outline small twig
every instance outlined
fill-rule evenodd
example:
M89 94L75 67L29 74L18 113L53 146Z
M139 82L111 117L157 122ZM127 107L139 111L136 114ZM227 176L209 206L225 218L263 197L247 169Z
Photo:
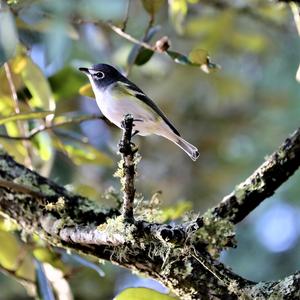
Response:
M156 51L157 52L154 47L147 43L139 40L135 38L131 35L123 31L123 29L117 26L116 26L110 22L106 22L98 20L85 20L76 18L73 22L77 24L84 24L88 23L93 24L96 26L100 26L101 25L109 28L120 36L135 44L139 45L143 47L152 51Z
M127 2L127 6L125 18L123 22L122 31L126 31L127 23L129 18L130 4L131 0L128 0Z
M86 121L95 120L99 119L100 120L105 120L105 116L93 115L90 115L86 116L81 116L76 118L68 119L63 121L57 122L53 122L50 124L44 124L31 130L28 135L20 136L9 136L4 134L0 134L0 138L3 138L13 140L30 140L35 136L41 132L53 129L57 127L61 127L67 125L75 124L79 124Z
M122 214L125 221L133 222L133 207L135 195L135 188L134 184L135 168L134 157L137 149L133 149L131 141L132 135L132 131L134 124L133 125L134 120L132 115L126 115L122 124L123 129L124 129L123 133L122 138L119 145L119 152L121 153L123 160L124 183L123 190L123 201Z
M18 114L20 113L19 102L16 89L13 82L12 75L10 68L8 63L4 63L4 67L7 79L11 92L13 103L15 113Z
M129 34L123 31L120 27L116 26L110 22L106 22L108 23L103 23L111 29L116 33L122 37L133 43L137 44L143 47L152 51L156 51L154 47L147 43L139 40L135 38Z

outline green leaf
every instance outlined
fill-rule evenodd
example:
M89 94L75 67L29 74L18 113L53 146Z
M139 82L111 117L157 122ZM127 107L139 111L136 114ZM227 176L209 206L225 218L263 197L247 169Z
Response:
M52 142L48 132L42 132L35 136L34 142L35 140L35 145L38 151L39 156L42 160L43 161L49 161L53 154Z
M23 120L36 119L40 119L44 118L49 115L54 113L51 111L42 111L40 112L33 112L16 114L9 116L0 118L0 125L2 125L8 122Z
M20 75L24 83L30 92L32 96L30 103L32 107L47 110L51 110L51 111L55 110L56 105L48 80L43 73L39 67L33 62L31 58L24 54L21 54L13 61L12 66L13 72Z
M220 69L220 66L216 64L211 62L207 52L206 50L198 49L193 49L188 57L184 55L177 52L168 50L166 52L174 61L175 62L180 64L193 66L195 67L199 67L202 71L206 73L210 73L219 69Z
M148 49L142 48L138 54L135 60L134 64L139 66L143 65L148 62L151 58L153 56L154 52Z
M183 30L183 26L188 10L188 6L186 0L170 0L168 1L169 5L169 14L172 22L174 26L176 31L180 34L183 34L184 28Z
M188 58L184 55L174 51L167 50L166 52L174 61L174 62L185 65L191 65L191 63Z
M146 63L150 60L154 53L154 52L139 45L134 45L128 57L127 61L128 65L133 65L133 64L141 66L142 65ZM158 26L157 26L150 28L147 34L143 40L144 42L148 43L160 29L162 27Z
M178 299L165 294L163 294L152 289L144 288L130 288L123 290L120 294L115 297L114 300L150 300L148 299L155 300L173 300Z
M159 10L165 1L163 0L142 0L142 4L143 4L145 10L152 16L154 16Z
M15 236L11 233L6 232L0 230L1 247L0 252L0 264L6 268L12 270L16 268L16 259L21 248L20 244Z
M18 35L15 22L14 17L9 8L4 1L0 0L0 66L15 54L16 48L18 41Z
M54 146L59 150L66 154L74 163L78 165L85 164L97 164L105 166L111 166L113 163L112 159L101 151L95 148L89 144L84 144L79 142L75 142L67 144L66 144L59 140L54 140Z
M7 269L15 271L19 275L25 278L32 280L34 279L34 271L31 258L30 256L23 252L23 256L21 265L19 260L20 255L24 249L20 242L14 234L13 232L8 232L0 230L0 238L1 242L0 253L0 265Z
M205 50L197 48L195 48L190 52L188 57L189 61L193 63L194 64L202 65L207 63L208 57L208 52Z

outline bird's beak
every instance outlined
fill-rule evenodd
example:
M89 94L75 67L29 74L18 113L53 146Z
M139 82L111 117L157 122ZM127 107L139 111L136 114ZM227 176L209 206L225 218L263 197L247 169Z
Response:
M91 74L90 73L88 68L80 67L79 70L87 75Z

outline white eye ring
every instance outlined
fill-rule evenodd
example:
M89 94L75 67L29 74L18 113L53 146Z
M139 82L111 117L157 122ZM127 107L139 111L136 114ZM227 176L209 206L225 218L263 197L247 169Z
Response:
M95 73L92 75L98 79L102 79L106 76L105 75L103 72L99 71Z

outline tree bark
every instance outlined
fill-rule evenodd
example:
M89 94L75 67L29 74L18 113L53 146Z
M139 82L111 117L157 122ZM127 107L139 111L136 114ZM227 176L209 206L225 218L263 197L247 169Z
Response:
M19 164L11 157L4 152L0 152L0 210L2 214L14 220L28 233L35 233L52 245L95 256L151 277L161 282L183 299L300 299L300 272L278 281L254 283L232 272L217 259L220 251L234 245L234 226L266 198L273 194L278 187L293 174L300 164L300 130L298 129L275 153L245 181L238 186L233 193L223 199L219 205L193 222L176 225L151 223L141 220L130 223L125 222L118 209L103 209L100 205L81 196L75 194Z

